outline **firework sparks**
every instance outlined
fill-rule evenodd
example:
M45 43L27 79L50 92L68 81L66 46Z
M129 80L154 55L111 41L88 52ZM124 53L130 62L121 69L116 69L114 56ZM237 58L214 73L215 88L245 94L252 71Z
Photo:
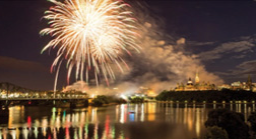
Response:
M121 0L65 0L64 3L54 0L48 0L56 5L45 12L44 18L47 20L50 27L41 30L40 35L50 35L53 39L43 48L42 52L51 48L58 48L57 56L52 65L51 70L52 72L56 66L57 68L56 81L57 82L59 68L64 58L67 62L67 80L69 83L69 78L73 68L75 67L76 71L76 79L84 80L84 76L88 82L89 78L89 70L94 70L96 83L98 84L98 76L102 74L108 84L108 79L114 79L115 77L114 72L111 65L114 64L123 72L123 65L127 65L121 56L126 53L130 54L128 48L131 47L139 52L136 42L136 38L138 38L135 25L136 19L132 17L131 7ZM55 86L56 89L56 82Z

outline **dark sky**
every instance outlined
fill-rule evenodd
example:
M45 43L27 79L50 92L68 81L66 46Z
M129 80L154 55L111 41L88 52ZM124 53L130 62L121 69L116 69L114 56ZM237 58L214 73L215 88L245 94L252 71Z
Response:
M245 81L248 74L252 74L253 80L256 78L254 75L256 72L255 37L256 27L256 2L243 0L239 1L185 1L179 0L175 1L167 0L144 0L150 7L150 12L155 15L161 17L164 22L164 28L166 33L177 38L185 37L186 41L185 50L191 53L199 55L207 70L220 76L227 84L238 80ZM9 0L0 0L0 7L0 82L10 82L22 86L33 89L49 90L53 88L54 74L50 74L50 66L55 56L55 53L47 54L48 53L40 54L41 49L49 41L49 37L41 37L38 32L47 26L46 20L41 19L45 12L52 4L46 0L22 0L17 1ZM65 77L61 76L59 82L59 87L66 85ZM62 73L64 76L65 71Z

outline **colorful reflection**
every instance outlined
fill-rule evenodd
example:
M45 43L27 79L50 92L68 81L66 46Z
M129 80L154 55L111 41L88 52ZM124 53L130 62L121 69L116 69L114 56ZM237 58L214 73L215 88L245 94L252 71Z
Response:
M207 119L208 112L215 107L219 108L223 106L223 104L212 106L208 108L205 106L191 105L172 104L160 105L156 103L146 103L144 104L124 104L115 106L103 107L97 107L99 108L92 107L77 109L53 108L44 108L17 106L10 108L9 119L5 124L0 124L0 139L77 139L131 139L141 138L140 134L137 135L137 130L141 130L142 133L152 134L152 139L155 138L153 134L167 134L166 136L170 138L177 137L177 135L180 139L195 138L200 138L205 131L204 123ZM247 118L253 110L254 105L244 104L234 104L231 105L225 104L225 107L245 114ZM157 131L163 127L166 129L159 131ZM151 134L146 138L151 139Z

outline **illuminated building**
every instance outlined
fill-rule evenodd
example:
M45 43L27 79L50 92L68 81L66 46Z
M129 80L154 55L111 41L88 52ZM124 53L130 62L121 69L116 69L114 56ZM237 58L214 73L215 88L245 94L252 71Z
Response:
M255 84L256 83L252 83L252 80L250 75L248 75L248 77L247 82L241 82L239 81L231 83L231 89L234 90L243 90L252 91L256 91Z
M231 87L231 86L227 84L223 84L223 85L218 86L218 90L226 89L230 89Z
M189 79L186 86L185 85L185 90L188 91L192 91L196 89L195 86L194 86L192 81L190 77Z
M214 84L210 84L208 81L207 83L203 81L204 82L200 83L200 79L199 78L198 73L197 71L195 78L195 84L193 84L193 82L190 77L189 79L186 85L185 85L182 83L179 84L179 82L174 90L177 91L200 91L211 90L215 90L216 88Z
M252 76L248 75L248 79L246 85L246 90L248 90L252 91L253 89L253 87L251 77Z
M242 89L243 87L242 88L243 84L239 81L231 83L231 86L232 90Z

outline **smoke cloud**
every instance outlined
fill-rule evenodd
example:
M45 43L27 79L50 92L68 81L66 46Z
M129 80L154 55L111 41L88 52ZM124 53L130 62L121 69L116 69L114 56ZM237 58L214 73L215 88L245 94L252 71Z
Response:
M158 21L147 14L146 10L142 8L138 17L140 36L141 34L140 42L138 43L141 48L140 54L132 50L132 56L125 58L131 70L127 70L122 75L119 70L115 70L116 76L116 80L112 82L110 86L105 86L103 82L99 87L90 87L89 92L100 94L111 94L120 93L131 94L136 92L141 86L146 87L151 89L158 94L159 93L164 90L168 90L175 87L177 83L181 82L186 83L189 77L193 80L198 70L200 81L203 81L213 83L217 85L223 83L223 80L218 76L213 73L208 72L205 67L200 60L197 55L188 52L183 48L186 44L186 38L180 37L174 37L169 35L162 30L162 25ZM140 13L144 10L143 14Z

